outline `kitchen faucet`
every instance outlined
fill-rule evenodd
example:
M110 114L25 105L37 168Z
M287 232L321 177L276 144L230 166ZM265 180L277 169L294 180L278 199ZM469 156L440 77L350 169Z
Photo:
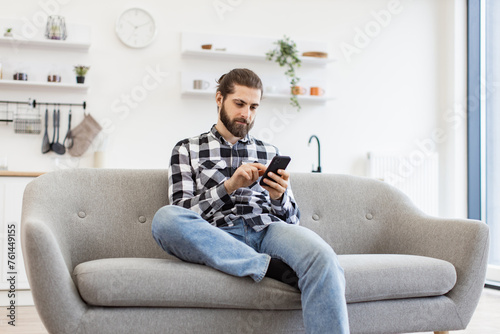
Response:
M313 138L315 138L317 142L318 150L318 165L316 170L312 170L312 172L317 173L321 173L321 158L320 143L319 139L316 135L312 135L309 139L308 145L309 143L309 146Z

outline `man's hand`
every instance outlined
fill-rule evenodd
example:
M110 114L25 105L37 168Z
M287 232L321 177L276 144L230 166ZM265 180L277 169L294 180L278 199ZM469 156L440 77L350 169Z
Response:
M276 172L280 175L271 172L267 174L273 181L266 178L262 181L267 185L262 187L269 192L271 199L276 200L280 200L285 192L288 186L288 182L290 174L286 170L280 169Z
M266 166L262 164L258 163L248 163L240 166L235 172L232 177L224 182L224 185L229 195L236 190L243 187L247 187L256 182L259 177L265 172Z
M258 180L259 177L263 175L266 169L265 165L257 163L242 164L235 172L232 177L224 182L225 189L229 194L242 187L248 187ZM262 187L269 192L271 199L276 200L281 199L288 186L289 174L286 170L281 169L277 171L279 175L272 173L267 174L273 180L265 179L263 181L266 185Z

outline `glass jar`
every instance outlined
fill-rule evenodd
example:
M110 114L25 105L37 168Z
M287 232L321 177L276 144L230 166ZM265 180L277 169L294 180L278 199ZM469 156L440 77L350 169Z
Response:
M67 38L67 34L65 22L65 18L61 16L56 15L54 16L49 16L47 20L46 30L45 32L45 36L47 39L60 40L64 40Z

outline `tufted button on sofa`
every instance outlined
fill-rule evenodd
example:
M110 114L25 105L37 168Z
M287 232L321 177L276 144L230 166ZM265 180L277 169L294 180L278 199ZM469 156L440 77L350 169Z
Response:
M187 263L165 253L151 237L151 222L156 210L167 204L167 173L163 170L146 170L74 169L48 173L30 182L24 194L22 221L22 244L27 272L37 310L49 333L135 333L214 333L304 333L299 292L286 284L267 278L258 284L249 278L233 277L205 266ZM404 194L383 182L366 178L344 175L295 173L291 175L292 188L301 211L301 224L317 232L334 248L345 271L348 309L351 333L393 333L460 330L467 326L477 305L484 283L488 250L488 227L480 221L431 217L420 212Z

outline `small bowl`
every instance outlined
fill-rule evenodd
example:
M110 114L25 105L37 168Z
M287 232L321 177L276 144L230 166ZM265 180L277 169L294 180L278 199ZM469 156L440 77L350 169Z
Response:
M203 48L201 49L207 50L211 50L212 48L212 44L205 44L201 46Z
M302 55L302 56L307 57L326 58L328 57L328 53L324 52L314 51L310 51L308 52L304 52Z

